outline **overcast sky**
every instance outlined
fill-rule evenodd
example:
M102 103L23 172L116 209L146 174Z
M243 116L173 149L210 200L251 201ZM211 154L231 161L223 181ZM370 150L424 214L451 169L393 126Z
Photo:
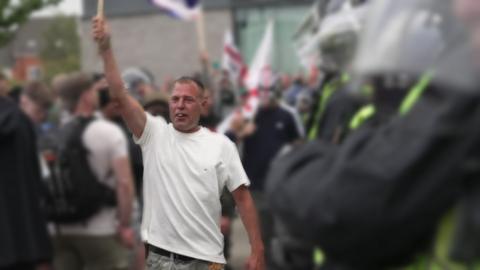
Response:
M79 15L81 14L82 10L82 0L61 0L61 2L56 6L52 6L35 13L35 16L49 16L57 14Z

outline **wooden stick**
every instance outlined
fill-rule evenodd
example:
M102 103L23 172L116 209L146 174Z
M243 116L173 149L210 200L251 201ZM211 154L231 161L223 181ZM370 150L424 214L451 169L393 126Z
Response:
M202 7L199 13L199 16L197 20L196 21L197 34L199 49L201 53L203 53L207 51L206 40L205 33L205 29L204 16L203 7Z
M104 17L104 0L98 0L97 9L97 16L100 17Z

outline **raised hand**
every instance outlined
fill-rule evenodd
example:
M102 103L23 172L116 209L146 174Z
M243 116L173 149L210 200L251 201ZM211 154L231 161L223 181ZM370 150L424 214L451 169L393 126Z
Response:
M101 54L102 53L111 48L110 35L106 21L104 17L102 16L95 16L92 20L92 31L94 40L97 42L98 48Z

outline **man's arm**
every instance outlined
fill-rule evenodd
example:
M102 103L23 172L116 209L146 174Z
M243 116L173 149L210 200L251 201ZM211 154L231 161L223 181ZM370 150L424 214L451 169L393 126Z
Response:
M131 170L130 162L128 157L121 157L113 160L113 168L114 174L117 180L116 184L117 206L119 221L119 231L120 237L123 243L127 246L133 245L134 238L133 231L130 225L132 214L132 208L133 204L134 194L133 178Z
M233 197L235 201L241 217L243 223L248 234L249 239L251 247L251 255L247 263L247 270L261 270L265 269L264 252L264 247L260 231L259 222L256 210L250 192L246 186L243 185L238 188L232 192Z
M93 20L93 36L98 45L100 55L103 59L105 76L108 83L112 100L117 103L118 108L123 118L131 132L138 138L140 138L143 132L146 122L146 115L144 110L140 104L135 99L129 95L124 86L112 49L110 39L110 35L107 30L105 19L97 16Z
M209 57L207 52L206 51L202 51L201 53L200 51L201 74L203 82L206 88L210 89L213 93L216 93L216 89L213 89L214 87L212 80L211 81L210 62Z

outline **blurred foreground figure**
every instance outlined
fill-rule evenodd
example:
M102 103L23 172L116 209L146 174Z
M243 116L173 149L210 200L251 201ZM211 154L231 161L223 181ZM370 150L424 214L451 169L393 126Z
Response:
M413 0L393 1L375 0L368 15L367 29L362 36L353 69L361 78L395 78L406 76L417 81L394 113L375 125L364 124L356 128L340 146L315 142L294 151L274 164L267 183L267 193L271 207L293 235L318 246L323 251L324 259L321 269L435 269L478 269L480 256L480 188L477 180L480 175L479 157L480 135L480 82L478 78L480 71L480 2L473 0ZM427 35L437 39L436 46L427 46L435 54L417 54L425 44L421 40ZM381 110L375 114L386 113ZM419 29L429 30L422 33Z
M0 269L13 269L24 270L35 269L39 265L51 260L52 252L44 216L40 208L40 202L41 178L36 143L35 132L32 124L25 114L11 101L4 97L0 97L0 217Z

